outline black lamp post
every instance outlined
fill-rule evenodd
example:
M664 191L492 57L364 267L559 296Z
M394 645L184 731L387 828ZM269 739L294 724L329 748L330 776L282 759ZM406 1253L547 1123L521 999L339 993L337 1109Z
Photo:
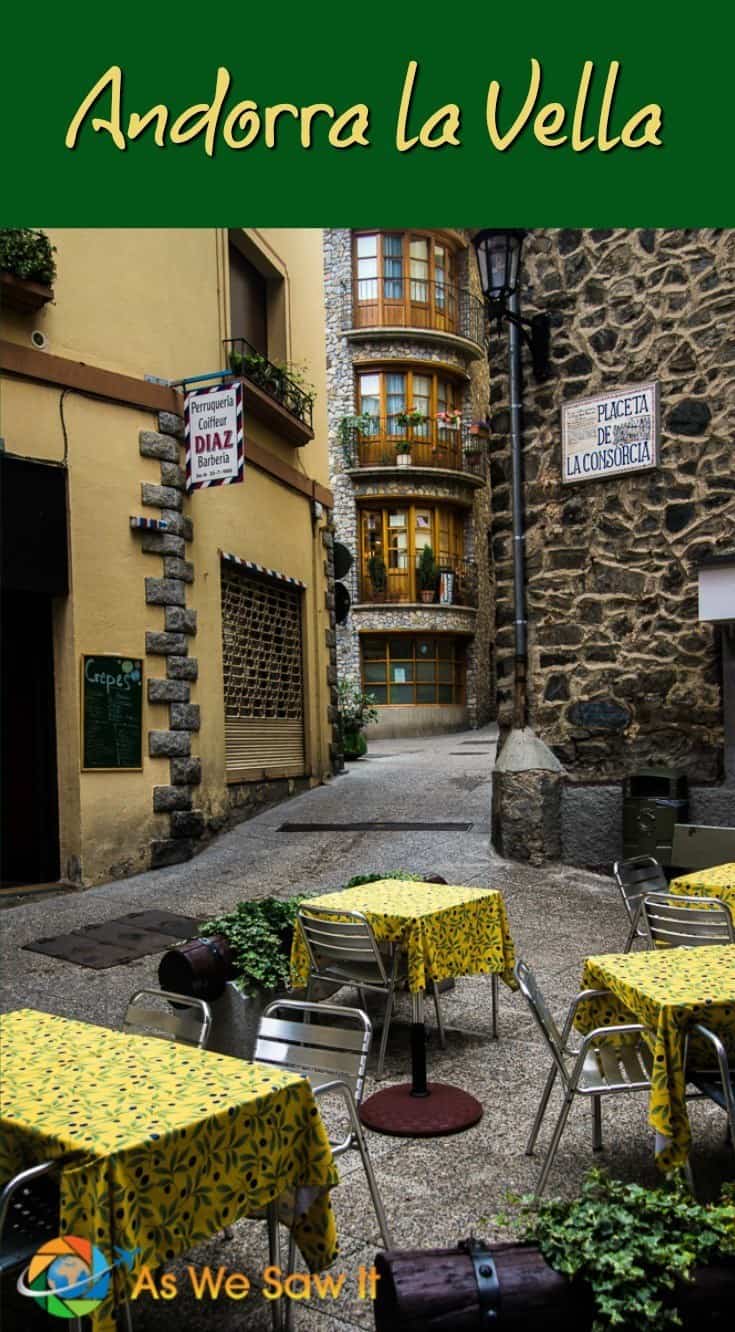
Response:
M543 313L528 321L520 315L520 282L522 246L526 232L521 229L485 229L476 233L473 239L488 317L496 322L498 333L506 320L509 330L509 376L512 478L512 516L515 648L514 727L522 730L527 724L527 627L525 577L525 540L523 500L521 339L526 340L531 352L535 378L542 381L549 376L549 319Z

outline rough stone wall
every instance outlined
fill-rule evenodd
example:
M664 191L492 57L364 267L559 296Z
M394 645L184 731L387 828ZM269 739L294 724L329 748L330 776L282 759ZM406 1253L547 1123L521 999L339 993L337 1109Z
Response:
M355 604L359 595L359 538L356 494L414 494L439 499L472 499L465 529L465 554L478 562L479 607L474 622L475 637L468 655L467 703L470 725L481 725L492 715L493 695L491 684L491 585L488 553L485 540L477 540L476 533L486 533L489 519L488 486L481 487L471 495L467 486L448 477L384 479L378 484L364 476L357 480L351 475L339 441L339 420L356 412L354 360L406 360L447 363L471 376L461 400L464 425L487 415L489 397L486 358L470 363L453 344L406 336L381 340L344 338L342 329L351 325L352 259L351 230L327 228L324 232L324 262L327 320L327 363L331 485L335 498L334 537L345 544L355 556L351 575L345 580ZM335 628L338 677L360 682L359 628L362 612L350 615L346 624ZM406 627L420 632L426 628L420 612L396 608L391 613L396 623L383 622L385 628ZM479 295L476 265L463 253L458 273L458 285L469 285ZM451 627L443 618L442 627Z
M524 245L522 307L525 316L546 310L551 316L552 378L537 386L524 352L525 406L524 458L527 535L530 723L557 754L574 782L609 780L650 761L683 766L694 781L712 782L720 777L723 739L719 649L712 627L697 621L697 561L735 542L735 474L732 443L735 394L735 231L554 230L531 232ZM661 415L660 466L654 471L567 486L561 484L561 402L650 377L659 380ZM496 583L497 702L501 729L511 722L513 663L510 461L507 402L507 345L504 334L491 341L492 391L491 479L492 497L491 543ZM611 701L605 726L582 725L574 705L593 700Z

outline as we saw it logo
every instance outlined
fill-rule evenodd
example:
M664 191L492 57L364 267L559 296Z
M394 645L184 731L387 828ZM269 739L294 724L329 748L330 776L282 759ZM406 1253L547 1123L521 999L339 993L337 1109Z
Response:
M116 1257L111 1264L100 1249L84 1238L68 1235L46 1241L35 1253L28 1266L18 1279L17 1288L20 1293L33 1299L52 1316L67 1319L80 1318L93 1312L104 1300L108 1294L112 1272L116 1266L124 1266L131 1271L137 1250L115 1249Z

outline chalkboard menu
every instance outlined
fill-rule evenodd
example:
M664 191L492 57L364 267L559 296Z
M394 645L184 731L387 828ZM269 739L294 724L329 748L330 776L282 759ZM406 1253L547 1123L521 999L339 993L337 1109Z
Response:
M143 679L142 661L134 657L101 654L82 656L82 770L140 770L142 766L142 713Z

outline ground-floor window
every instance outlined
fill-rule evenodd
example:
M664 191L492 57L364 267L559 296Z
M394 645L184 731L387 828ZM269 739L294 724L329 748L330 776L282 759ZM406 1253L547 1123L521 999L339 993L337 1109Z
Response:
M444 635L426 636L402 634L391 636L365 635L360 639L364 690L373 695L378 705L419 705L462 704L465 696L465 640Z
M234 562L223 560L221 569L226 760L228 780L247 779L262 775L300 776L305 770L303 690L303 658L300 590L281 580L253 574Z

